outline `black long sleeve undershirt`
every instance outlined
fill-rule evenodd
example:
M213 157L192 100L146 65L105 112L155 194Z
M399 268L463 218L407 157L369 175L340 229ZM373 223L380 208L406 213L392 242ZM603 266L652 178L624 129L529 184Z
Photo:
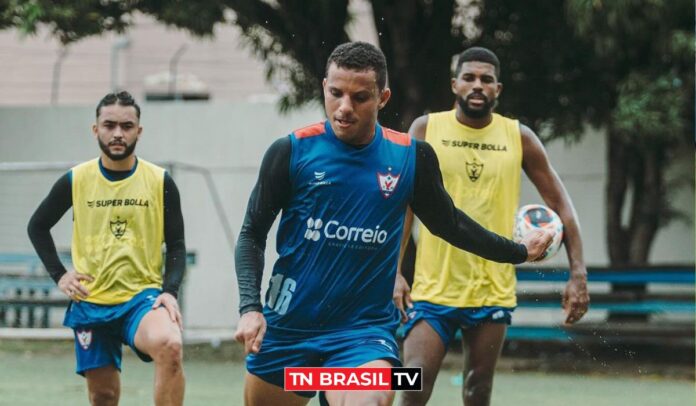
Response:
M43 200L30 219L28 226L29 237L38 255L52 279L57 283L67 270L60 260L50 230L72 206L72 186L69 172L60 178L53 186L47 197ZM163 291L171 294L176 297L184 276L186 264L186 254L183 216L181 211L180 196L177 186L169 174L165 172L163 201L164 207L164 234L166 247L165 270L163 281ZM112 171L104 169L111 180L121 180L130 175L131 171Z
M290 202L291 190L289 169L292 146L289 137L284 137L272 144L263 158L258 179L249 199L247 210L235 253L236 270L240 295L240 314L261 310L260 289L267 235L277 215ZM416 141L415 183L413 195L410 204L414 212L431 232L455 246L490 260L515 264L524 262L527 257L527 251L525 246L511 241L487 230L456 208L444 187L437 157L431 146L421 141Z

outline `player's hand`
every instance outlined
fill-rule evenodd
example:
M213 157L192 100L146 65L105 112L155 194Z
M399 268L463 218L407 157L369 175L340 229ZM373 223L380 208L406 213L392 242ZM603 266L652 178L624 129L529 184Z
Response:
M172 294L164 292L165 293L160 294L152 305L152 309L156 309L162 306L166 309L170 317L171 321L177 324L181 332L183 332L183 327L182 316L179 308L178 301Z
M245 354L254 353L258 353L261 347L261 344L266 331L266 322L263 314L257 311L250 311L241 316L235 335L235 340L244 344Z
M546 250L553 241L554 233L548 230L541 229L535 230L526 235L520 242L522 244L526 246L528 255L527 262L532 262L544 259Z
M410 288L405 278L399 273L397 273L393 293L393 300L401 315L401 322L405 323L409 320L406 312L406 308L410 309L414 307L410 295Z
M88 297L90 293L88 289L82 285L82 281L91 282L95 280L92 276L74 271L67 271L58 282L58 288L72 300L77 301L83 300Z
M590 300L587 285L587 273L584 268L581 270L573 270L570 278L564 290L562 304L566 315L565 324L571 324L580 320L588 310Z

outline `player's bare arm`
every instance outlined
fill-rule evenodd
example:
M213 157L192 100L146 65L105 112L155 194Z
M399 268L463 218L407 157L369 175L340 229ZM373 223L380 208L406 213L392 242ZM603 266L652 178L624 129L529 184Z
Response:
M576 212L569 195L555 170L551 165L543 145L534 132L526 126L520 124L523 150L523 168L525 172L535 186L549 208L558 213L564 225L564 240L571 273L563 295L563 306L566 312L566 323L573 323L581 319L588 309L589 301L589 294L587 288L587 272L583 256L583 249Z
M444 187L437 157L431 146L423 141L416 141L416 181L411 206L415 214L432 233L459 248L470 252L483 258L497 262L516 264L537 259L546 249L551 242L553 236L546 231L530 235L529 239L518 244L486 229L456 207Z
M393 299L396 306L399 310L401 315L401 321L406 323L407 319L406 309L414 307L410 295L410 288L402 273L402 264L407 244L411 235L412 227L414 216L411 208L407 206L404 222L404 228L400 248L399 260L393 295ZM428 115L424 115L414 120L408 132L412 138L422 141L425 141L425 131L427 127Z

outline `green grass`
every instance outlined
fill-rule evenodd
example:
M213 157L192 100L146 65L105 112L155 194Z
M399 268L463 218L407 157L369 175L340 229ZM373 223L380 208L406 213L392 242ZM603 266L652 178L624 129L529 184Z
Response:
M492 405L556 405L571 406L658 405L663 406L696 404L693 381L664 379L653 376L643 377L554 374L527 372L500 372L496 376ZM3 340L0 344L0 405L26 406L45 405L87 405L84 379L74 373L74 357L71 343L47 343L37 342L25 343ZM218 349L202 346L187 348L185 366L187 382L186 405L242 405L244 367L237 345L225 345ZM152 365L143 363L127 351L123 365L121 405L152 405ZM430 405L461 405L461 375L454 370L442 370ZM316 400L310 404L318 405Z

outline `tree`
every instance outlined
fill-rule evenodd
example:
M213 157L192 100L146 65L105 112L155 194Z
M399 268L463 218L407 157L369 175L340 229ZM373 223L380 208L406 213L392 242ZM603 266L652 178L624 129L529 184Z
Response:
M506 0L485 2L477 22L483 33L471 43L487 46L497 52L503 64L502 79L506 89L499 110L519 117L526 123L551 138L575 139L583 133L584 125L589 123L606 131L608 144L607 220L606 224L609 255L612 266L642 265L647 263L650 249L658 230L677 215L670 205L666 173L679 150L690 149L694 129L694 3L689 1L629 0L570 0L562 2ZM692 169L694 156L691 152L688 157Z
M379 117L387 125L404 131L414 118L428 111L450 109L454 100L449 84L452 56L467 44L481 44L494 50L503 62L502 79L506 89L498 110L507 115L514 115L548 138L577 139L587 123L606 130L609 148L608 214L607 229L612 265L645 264L658 228L674 217L667 198L664 172L673 153L687 143L693 130L694 5L687 0L566 0L562 2L542 0L519 1L515 0L370 0L380 45L388 60L391 87L395 95ZM66 44L90 35L128 29L134 12L148 13L164 23L187 29L198 35L211 35L215 24L230 22L240 27L252 50L266 62L266 76L290 84L280 103L281 111L321 99L320 82L324 75L325 61L335 46L350 39L345 28L351 17L347 0L204 0L196 2L169 0L52 2L47 0L0 0L0 28L18 27L29 34L44 23ZM621 221L627 210L629 223ZM479 28L474 33L466 31L474 26Z

